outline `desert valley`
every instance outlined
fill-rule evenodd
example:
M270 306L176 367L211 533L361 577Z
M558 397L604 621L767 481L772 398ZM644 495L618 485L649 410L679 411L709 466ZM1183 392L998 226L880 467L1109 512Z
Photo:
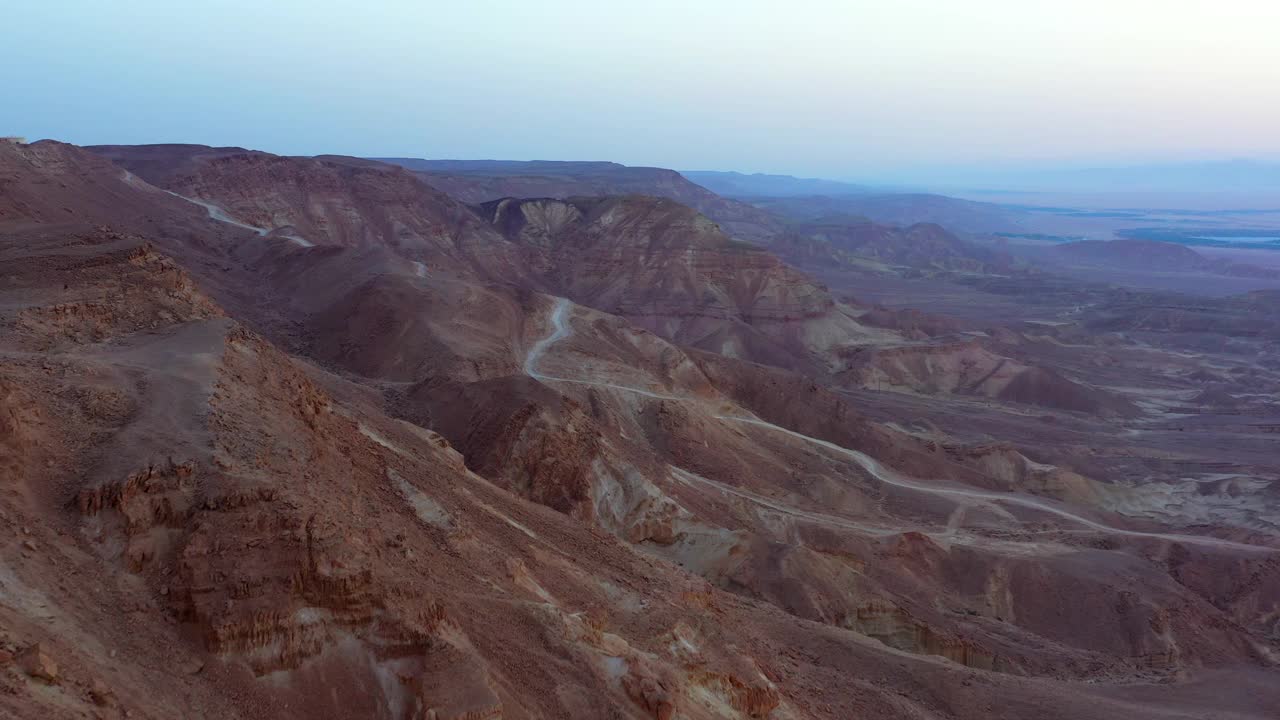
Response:
M540 163L305 157L200 145L88 146L45 141L0 143L0 713L2 718L690 718L1258 719L1280 717L1280 270L1262 255L1121 235L1037 242L1096 220L1053 214L1049 226L1005 205L805 183L597 163Z

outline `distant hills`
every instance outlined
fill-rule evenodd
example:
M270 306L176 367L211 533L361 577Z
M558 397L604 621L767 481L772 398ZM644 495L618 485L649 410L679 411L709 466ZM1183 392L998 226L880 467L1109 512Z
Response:
M478 204L506 197L560 199L637 194L668 198L689 206L718 222L733 236L752 241L762 241L781 230L781 224L766 211L716 193L673 170L653 167L633 167L611 162L576 161L433 160L412 158L373 158L408 169L429 185L467 203Z
M832 180L813 178L800 178L787 175L767 174L747 174L729 171L681 171L683 175L694 182L719 194L734 197L790 197L799 196L864 194L872 191L870 187Z
M826 196L804 196L747 198L754 205L786 218L799 221L810 221L838 216L859 216L878 223L902 227L923 223L931 223L941 225L953 231L967 234L1016 233L1026 232L1029 225L1023 212L998 205L932 194L878 194L865 193L856 195Z
M1254 195L1264 207L1280 206L1280 194L1238 190L1274 182L1280 187L1280 166L1248 161L1084 170L1046 170L1016 175L1002 171L988 172L989 187L1004 186L1010 190L933 192L859 184L830 179L729 171L680 171L599 161L535 161L431 159L388 157L367 160L401 165L435 188L472 206L507 197L531 199L647 195L671 199L693 208L720 224L732 237L767 246L791 225L846 219L856 226L868 222L906 229L920 223L937 225L968 239L1002 237L1021 243L1089 239L1106 240L1129 236L1194 244L1202 242L1167 235L1171 231L1188 229L1179 211L1144 210L1140 208L1181 207L1186 200ZM1273 229L1280 218L1264 216L1262 210L1250 210L1245 214L1195 214L1196 235L1228 235ZM1132 188L1143 188L1148 197L1162 199L1156 205L1124 204ZM1035 187L1088 187L1092 191L1073 200L1070 191L1035 190ZM1178 191L1196 184L1217 187L1219 192Z

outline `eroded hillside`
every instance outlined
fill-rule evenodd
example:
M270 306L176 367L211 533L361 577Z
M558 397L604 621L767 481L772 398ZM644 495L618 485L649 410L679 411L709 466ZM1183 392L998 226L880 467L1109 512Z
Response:
M1159 395L1153 378L1219 370L1159 348L1025 326L969 336L966 322L904 315L847 302L766 251L736 243L698 212L651 196L460 204L402 170L343 158L293 159L227 149L110 149L121 168L71 145L0 146L0 273L0 505L10 536L0 547L0 711L17 717L744 718L1272 717L1280 570L1272 463L1256 444L1212 478L1171 469L1204 455L1193 440L1175 449L1161 439L1181 386ZM1266 407L1232 384L1185 402ZM1157 367L1123 376L1110 352Z

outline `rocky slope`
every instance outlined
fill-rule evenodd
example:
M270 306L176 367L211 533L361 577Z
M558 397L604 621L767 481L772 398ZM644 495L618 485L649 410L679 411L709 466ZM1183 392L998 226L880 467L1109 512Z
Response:
M622 316L679 343L789 368L805 364L824 367L834 362L837 347L875 337L878 332L863 327L816 282L757 247L731 239L715 224L686 206L652 197L630 196L620 198L556 200L502 200L482 205L483 215L513 243L541 250L545 265L538 269L548 290L593 307Z
M513 250L463 205L418 181L412 174L395 166L343 157L295 158L229 148L209 148L202 146L103 146L92 148L145 180L181 196L212 203L242 224L300 237L309 244L391 248L402 256L423 262L426 269L486 273L509 277L521 267Z
M410 267L419 276L443 276L498 285L554 292L618 314L682 342L788 367L832 363L832 348L853 338L876 335L860 327L817 285L767 253L729 238L714 223L683 205L650 197L584 198L573 201L499 201L480 206L479 214L419 182L407 171L373 162L337 158L309 159L183 147L108 148L104 151L180 195L213 203L237 222L262 229L282 227L313 244L383 250L420 265L399 265L399 274ZM347 298L315 299L305 311L331 313L321 334L329 345L345 342L351 328L362 327L372 341L404 333L388 275L335 272L332 289L347 288ZM276 243L270 259L242 252L240 262L256 266L297 255L300 268L275 272L281 279L326 257L326 267L338 267L337 254L297 254ZM323 353L328 360L351 351L335 348ZM369 363L379 354L354 350ZM364 285L352 288L350 278L366 277ZM461 286L454 286L460 298L472 293ZM366 319L346 324L354 312ZM282 302L297 305L297 298L285 295ZM426 283L433 293L445 285Z
M42 141L26 145L0 143L0 227L9 232L32 231L67 228L83 228L109 218L118 226L126 226L157 232L190 232L193 226L208 227L198 220L206 214L202 209L158 191L146 192L129 183L124 171L107 160L77 147L52 141Z
M0 227L0 458L5 539L0 544L0 714L18 717L741 718L952 717L1269 718L1278 704L1270 629L1280 575L1270 534L1252 525L1198 527L1135 519L1110 509L1106 484L1028 459L1011 445L955 443L878 424L819 372L794 373L671 341L702 327L758 341L795 361L875 339L865 325L826 326L830 296L771 256L732 242L697 213L654 198L493 203L474 221L521 258L520 272L496 281L483 253L464 249L452 273L423 271L418 247L376 236L307 245L250 230L121 173L72 146L44 145L0 157L11 188L73 188L65 194L28 192ZM309 217L294 192L325 176L340 179L343 203L388 192L386 171L335 159L288 163L270 156L221 157L294 217ZM220 167L208 187L237 188L239 175ZM67 202L74 224L47 219ZM816 328L831 328L831 345L815 344ZM902 363L905 372L924 373L929 363Z
M472 474L437 435L339 401L324 387L339 380L300 365L220 313L172 263L132 238L108 235L77 238L75 255L39 255L8 265L23 281L23 308L6 316L4 457L23 470L6 489L2 508L16 535L3 547L3 642L19 659L0 664L0 709L15 716L77 717L95 712L143 717L498 717L581 716L604 704L651 716L720 717L702 705L707 697L743 716L772 710L786 702L741 642L722 652L693 619L660 621L689 592L757 612L620 546L594 537L567 518L524 504ZM92 333L82 329L84 313L41 303L73 280L82 296L124 297L92 317ZM697 670L689 673L662 657L667 630L696 642ZM557 665L578 679L549 678ZM640 620L630 631L618 611ZM94 581L68 584L65 579L93 575ZM157 296L170 301L151 317ZM501 632L488 618L505 616ZM46 253L62 247L26 245Z
M1112 393L1073 381L1048 368L1032 366L993 353L977 340L955 343L937 343L871 349L857 354L853 359L847 377L863 387L903 390L927 394L961 394L992 398L1018 403L1098 415L1132 416L1138 413L1133 404Z

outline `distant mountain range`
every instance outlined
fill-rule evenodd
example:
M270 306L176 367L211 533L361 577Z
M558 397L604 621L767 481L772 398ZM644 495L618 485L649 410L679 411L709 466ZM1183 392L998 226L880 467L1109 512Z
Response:
M683 175L694 182L719 194L734 197L776 197L865 194L872 191L870 187L832 180L813 178L800 178L786 175L716 171L680 171Z
M689 206L718 222L734 237L761 242L781 230L781 224L767 212L744 202L722 196L670 169L650 167L632 167L610 162L575 161L434 160L411 158L374 158L378 160L406 168L432 187L468 203L477 204L507 197L563 199L581 197L640 194L668 198Z

